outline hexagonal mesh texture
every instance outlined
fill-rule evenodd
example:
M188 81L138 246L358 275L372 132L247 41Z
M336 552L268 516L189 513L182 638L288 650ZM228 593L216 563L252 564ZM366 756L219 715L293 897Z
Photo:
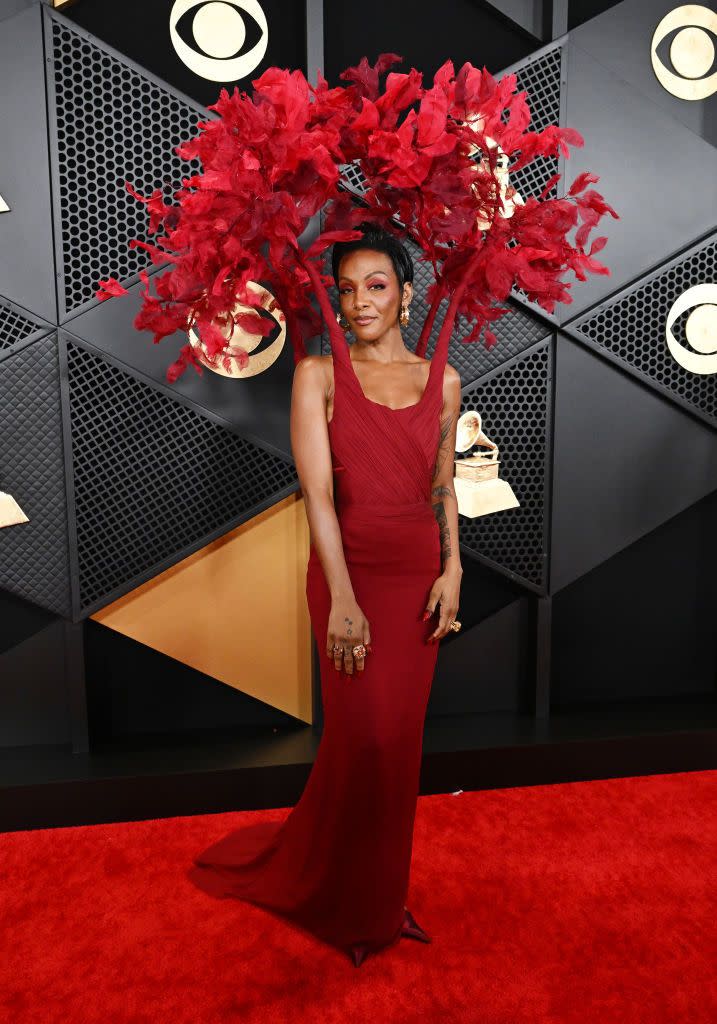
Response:
M8 354L10 350L21 342L27 340L34 334L39 335L48 328L35 322L9 302L0 297L0 358Z
M56 120L49 126L54 149L56 201L62 237L58 240L58 264L64 275L64 288L59 289L65 312L76 310L94 298L98 280L111 274L124 282L149 263L146 252L126 248L130 238L147 239L147 212L145 206L124 191L125 178L144 196L161 186L166 202L180 185L182 176L199 169L199 161L184 162L172 152L176 145L196 134L198 111L149 79L129 63L120 60L72 29L62 16L47 15L51 29L48 49L54 58L53 72L47 76Z
M463 385L469 384L487 372L535 344L540 339L551 333L548 327L520 309L516 308L510 313L506 314L492 326L498 341L489 351L482 340L468 343L461 342L470 333L471 325L463 316L458 318L450 341L448 361L459 372ZM429 263L419 260L421 249L408 239L405 244L414 261L414 290L409 323L401 332L410 348L415 349L422 327L428 313L427 290L433 280L433 273ZM449 301L445 299L439 309L425 355L431 358ZM322 353L331 352L328 334L325 330L322 335ZM338 290L332 285L330 292L333 306L337 311L339 307ZM331 274L330 253L328 249L325 264L326 273ZM349 332L348 341L354 338Z
M462 545L503 569L507 569L538 589L544 589L548 539L546 510L547 498L546 462L550 444L548 415L552 374L551 338L547 340L522 357L466 390L462 395L461 414L471 408L480 412L483 432L499 446L499 476L510 484L521 506L472 519L459 514L459 536Z
M274 495L289 491L298 480L294 466L237 436L73 342L67 342L74 484L81 609L88 612L119 588L128 589L133 580L222 527L245 518Z
M570 323L570 329L605 351L614 359L713 425L717 425L717 379L714 374L698 374L688 371L676 362L665 342L665 326L668 314L676 299L692 286L713 281L717 278L717 239L665 269L658 270L628 291ZM679 344L689 352L695 351L686 339L685 325L690 313L690 308L680 316L672 327L672 333Z
M67 516L57 338L52 332L4 359L0 366L0 489L12 494L30 521L0 530L0 587L60 615L69 616L71 610Z

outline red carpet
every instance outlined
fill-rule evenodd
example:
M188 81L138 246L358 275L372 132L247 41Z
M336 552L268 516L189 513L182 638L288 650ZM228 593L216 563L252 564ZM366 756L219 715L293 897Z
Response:
M356 969L344 956L261 909L232 899L215 900L193 887L183 875L194 853L247 817L283 818L287 810L235 813L0 834L0 1019L11 1024L188 1024L316 1022L528 1024L712 1024L717 1020L715 903L717 771L712 771L422 797L418 805L409 907L434 940L430 946L407 939Z

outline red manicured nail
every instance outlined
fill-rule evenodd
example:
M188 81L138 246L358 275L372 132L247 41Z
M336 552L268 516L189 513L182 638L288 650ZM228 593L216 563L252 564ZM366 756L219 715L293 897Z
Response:
M422 621L426 621L430 616L430 611L426 610L423 615Z

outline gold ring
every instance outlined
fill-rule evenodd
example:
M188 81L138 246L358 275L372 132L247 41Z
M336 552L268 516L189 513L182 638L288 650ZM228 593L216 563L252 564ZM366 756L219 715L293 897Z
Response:
M353 655L357 658L363 658L366 653L366 648L364 644L360 643L352 648Z
M450 624L451 631L452 630L458 632L461 628L461 624L460 622L456 620L452 620Z

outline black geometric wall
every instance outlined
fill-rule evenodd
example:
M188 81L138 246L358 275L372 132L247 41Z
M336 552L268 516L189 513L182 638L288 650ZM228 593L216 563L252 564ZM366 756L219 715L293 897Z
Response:
M46 333L50 329L50 325L44 323L38 318L5 299L0 297L0 360L8 356L19 349L21 345L26 345Z
M483 430L491 440L499 438L499 477L510 482L520 506L477 518L459 517L459 533L462 551L475 554L539 592L544 592L547 580L549 521L548 461L550 449L550 408L552 396L552 336L503 364L462 391L460 412L475 408L480 412Z
M11 210L0 217L0 295L0 404L4 429L0 441L0 489L11 492L32 521L0 531L0 587L77 621L298 488L298 480L289 451L288 413L293 361L288 343L271 369L250 380L232 381L206 371L201 377L190 370L173 387L166 384L165 371L186 339L177 336L158 347L132 328L138 300L137 271L147 264L146 253L128 248L130 238L148 238L146 208L126 193L126 179L144 196L161 187L166 200L200 164L179 160L172 148L196 133L198 121L216 116L47 6L39 3L2 23L0 86L7 95L22 85L22 94L0 112L4 137L25 161L25 168L8 163L0 189ZM127 298L100 304L95 297L98 278L114 275L132 290Z
M714 374L691 373L677 362L666 344L665 326L670 309L678 298L690 288L708 282L717 282L717 237L713 236L708 242L694 247L630 287L623 289L598 308L570 322L566 329L651 386L713 426L717 428L717 391ZM689 351L690 347L685 334L685 327L689 314L688 310L680 315L671 328L672 333L681 347Z
M63 454L57 333L53 331L10 352L0 363L0 489L12 493L30 521L0 530L0 587L66 617L71 614L70 583L65 465Z
M298 480L293 465L262 450L130 374L75 339L66 338L75 530L79 579L78 611L85 616L151 576L167 565L252 516L295 488Z
M196 134L202 108L178 98L146 72L136 69L57 15L44 18L46 52L50 54L47 77L48 103L53 130L50 134L56 231L56 258L59 276L60 323L93 302L98 280L113 275L123 282L134 279L138 271L147 264L147 255L142 249L129 249L127 244L132 237L148 241L146 208L127 193L123 183L128 179L140 194L147 195L160 186L168 203L184 177L199 170L199 161L184 162L172 151L180 142Z
M685 250L714 230L717 207L717 148L641 92L588 53L571 35L565 44L567 53L564 89L564 123L578 128L584 138L584 147L571 147L561 183L566 190L579 174L588 170L600 175L596 186L620 215L619 221L606 216L591 235L608 234L609 242L598 258L610 267L611 275L589 275L584 283L569 277L572 303L556 306L555 319L563 326ZM625 0L619 7L627 20L631 8L647 10L654 30L661 16L657 7L669 6L661 0ZM649 66L650 75L649 33L631 57L634 62ZM682 106L702 106L683 100ZM593 21L616 15L613 11Z
M209 114L200 104L63 16L40 4L1 24L0 88L16 97L0 110L0 135L5 142L0 189L12 210L0 220L0 487L13 493L32 521L0 532L0 586L59 613L81 618L298 486L288 444L289 395L293 366L288 346L269 371L245 382L189 372L170 388L162 377L183 338L155 347L131 327L137 303L136 273L147 260L126 241L145 236L146 210L124 192L125 177L146 195L159 186L167 197L192 168L171 152ZM665 319L674 301L695 284L714 283L717 272L717 157L706 114L716 103L688 104L666 94L649 68L649 35L668 5L659 0L628 0L542 48L524 34L511 41L521 58L494 75L516 72L519 88L528 90L534 131L553 123L579 128L587 143L564 157L537 160L511 177L522 196L537 195L554 172L564 175L552 194L563 195L581 171L599 173L599 189L621 217L600 222L610 241L600 257L613 273L578 282L569 274L571 302L548 314L514 288L509 313L494 325L497 345L462 344L470 325L458 321L448 357L462 379L462 407L479 409L486 434L500 446L501 476L512 485L521 507L472 520L460 516L461 552L534 593L553 595L716 488L717 472L710 453L717 421L716 374L689 374L674 360L665 342ZM415 298L405 340L413 347L426 310L427 267L416 261ZM132 286L130 296L99 305L94 297L96 280L110 274ZM362 182L355 168L346 167L344 185L360 201ZM672 332L686 349L685 313ZM441 312L426 354L433 354ZM42 492L47 515L36 507Z

